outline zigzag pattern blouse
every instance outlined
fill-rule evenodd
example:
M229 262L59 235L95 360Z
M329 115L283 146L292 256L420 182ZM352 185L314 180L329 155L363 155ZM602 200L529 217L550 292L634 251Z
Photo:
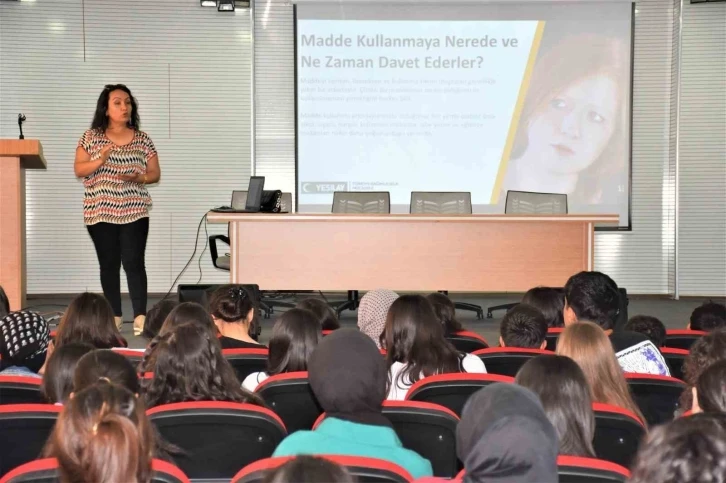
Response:
M84 179L84 221L87 226L102 222L120 224L130 223L149 216L149 207L153 204L145 184L124 181L118 176L122 174L146 173L147 163L157 152L151 138L144 132L136 130L131 142L122 146L118 146L111 152L107 161L99 168ZM88 129L77 143L95 160L99 158L103 147L113 143L102 130Z

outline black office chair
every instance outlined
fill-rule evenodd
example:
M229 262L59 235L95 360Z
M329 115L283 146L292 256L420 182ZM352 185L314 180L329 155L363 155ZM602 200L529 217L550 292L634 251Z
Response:
M352 214L390 214L390 192L362 192L336 191L334 195L331 213ZM360 303L360 299L358 290L349 290L347 300L331 304L339 318L343 310L357 310Z

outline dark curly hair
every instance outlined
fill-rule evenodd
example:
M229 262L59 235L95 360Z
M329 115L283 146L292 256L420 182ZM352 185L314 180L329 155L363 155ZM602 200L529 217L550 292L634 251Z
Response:
M136 130L140 130L140 119L138 109L138 103L128 87L123 84L109 84L104 87L97 101L96 110L91 125L91 129L95 129L101 131L105 131L108 127L109 123L107 113L110 93L116 90L121 90L128 94L131 102L132 110L130 118L128 122L128 127Z
M153 376L146 384L146 401L149 408L170 403L208 400L247 403L265 405L260 397L243 389L232 367L222 354L218 340L212 332L204 327L193 323L179 326L174 330L159 337L151 355L145 357L145 371L153 372ZM149 360L154 361L153 367L148 364Z
M684 381L687 385L680 397L680 408L686 410L692 408L692 390L702 372L711 365L716 362L726 359L726 330L722 329L717 331L712 332L704 336L692 345L683 367Z
M704 412L726 412L726 358L711 365L703 371L696 382L697 396L700 409Z
M455 316L455 305L447 295L438 292L429 294L426 298L430 302L436 316L444 328L445 336L465 330Z

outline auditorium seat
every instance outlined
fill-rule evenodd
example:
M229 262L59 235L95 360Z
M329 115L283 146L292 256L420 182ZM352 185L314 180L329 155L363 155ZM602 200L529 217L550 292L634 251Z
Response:
M301 430L310 430L319 416L323 411L313 393L308 380L308 373L304 371L278 374L270 377L259 384L255 391L262 397L265 402L283 421L289 433Z
M32 461L16 468L1 479L0 483L56 483L60 481L60 474L57 458L46 458ZM152 459L152 468L151 483L190 483L189 478L177 467L165 461L158 459Z
M0 406L0 476L18 466L34 460L39 457L61 411L63 407L49 404L12 404Z
M123 348L114 348L113 351L122 355L132 364L134 368L137 368L142 361L144 357L144 351L140 351Z
M565 327L552 327L548 329L545 339L547 343L545 349L554 352L556 349L557 341L560 335L563 331Z
M683 366L688 356L689 350L666 347L660 348L660 350L666 361L670 369L671 376L679 379L683 379Z
M326 336L332 334L330 333L334 332L334 329L324 329L326 330L322 330L322 336Z
M467 331L460 331L446 336L447 340L452 343L457 350L464 353L472 353L477 350L489 348L489 345L485 338L473 332Z
M641 440L645 434L646 430L643 424L637 415L626 409L612 405L600 403L593 403L593 409L595 420L595 435L593 441L594 450L598 458L629 468L636 453Z
M487 372L491 374L499 374L514 377L524 363L531 359L540 355L554 355L552 351L537 349L520 348L510 347L495 347L491 348L478 350L471 354L478 356L484 363Z
M192 479L229 479L243 466L257 460L270 457L277 446L287 434L284 423L275 413L268 409L255 405L215 401L200 401L162 405L148 410L147 414L163 438L168 442L181 448L186 454L174 456L175 463Z
M268 355L268 348L245 348L223 349L222 354L234 369L240 382L242 382L249 375L256 372L263 372L267 369Z
M0 377L0 405L7 404L23 404L42 403L46 402L43 397L40 391L41 379L27 376L18 376L6 375Z
M373 458L337 455L315 455L331 461L346 468L351 475L360 483L405 483L412 482L413 478L407 470L389 461ZM268 471L273 470L293 459L291 456L285 456L266 459L254 462L240 470L232 479L231 483L262 483Z
M557 459L559 483L625 483L630 476L629 470L623 466L604 460L599 459L564 455L559 455Z
M675 413L679 408L678 402L681 394L686 387L683 381L674 377L644 374L626 373L625 376L634 399L649 425L655 425L665 423L674 419Z
M681 329L670 329L666 331L666 336L665 345L666 347L690 350L691 345L706 334L708 333L704 331Z
M460 416L467 399L476 391L491 384L499 382L508 383L514 383L514 378L508 376L493 374L452 373L430 376L422 379L413 384L408 391L405 400L410 401L418 401L436 404L446 407L458 416Z
M435 477L450 478L455 476L460 467L456 453L456 427L460 418L454 413L445 407L435 404L416 401L384 401L382 413L390 420L397 435L405 448L414 451L431 462ZM314 430L327 416L323 412L313 425Z

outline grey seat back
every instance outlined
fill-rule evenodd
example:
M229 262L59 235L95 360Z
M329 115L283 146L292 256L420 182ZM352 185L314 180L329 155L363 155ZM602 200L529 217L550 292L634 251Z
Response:
M522 214L551 215L568 214L566 194L513 191L507 191L507 195L505 209L505 214Z
M390 192L348 192L339 191L334 193L332 213L346 213L385 214L390 213Z
M471 192L411 192L410 214L472 214Z

